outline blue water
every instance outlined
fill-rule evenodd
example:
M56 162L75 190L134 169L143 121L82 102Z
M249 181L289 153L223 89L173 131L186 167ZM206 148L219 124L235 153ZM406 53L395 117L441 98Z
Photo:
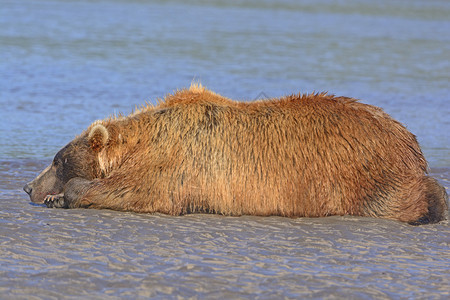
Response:
M199 80L210 89L235 99L253 99L262 93L271 97L300 92L323 91L362 99L367 103L378 105L405 124L417 135L432 166L450 166L449 131L450 22L449 18L450 4L446 1L380 1L342 1L335 5L333 1L285 1L275 4L270 1L234 4L223 1L197 2L187 5L180 1L157 2L129 1L2 1L0 12L0 75L1 127L4 131L0 146L0 157L50 157L61 146L93 121L117 112L129 113L133 107L147 101L151 102L178 88L189 86L192 80Z
M146 101L153 103L178 88L188 87L192 81L199 81L213 91L238 100L272 97L301 92L323 91L358 98L363 102L379 106L404 124L417 136L435 177L448 189L450 185L450 1L375 1L363 0L341 1L322 0L316 1L146 1L104 0L88 1L0 0L0 248L0 298L27 298L32 295L44 299L82 296L119 298L135 296L233 298L325 297L329 296L361 298L385 297L402 298L445 298L449 296L450 232L448 223L416 228L394 222L356 218L299 219L265 218L228 218L216 216L172 217L79 210L51 210L31 205L21 187L49 163L56 152L94 121L119 112L127 114Z

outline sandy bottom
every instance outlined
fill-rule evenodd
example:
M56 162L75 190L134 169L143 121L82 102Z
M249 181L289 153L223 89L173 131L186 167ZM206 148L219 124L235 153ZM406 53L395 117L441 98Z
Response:
M416 227L392 221L365 218L337 217L314 219L293 219L274 217L226 217L214 215L191 215L179 217L115 212L106 210L71 210L49 209L31 204L21 187L44 167L45 163L38 161L17 160L0 162L0 294L2 299L58 299L65 298L114 299L131 298L135 299L188 297L215 299L279 299L283 297L294 298L347 298L354 299L391 298L448 298L450 277L450 228L448 223ZM433 170L434 174L448 189L450 169Z

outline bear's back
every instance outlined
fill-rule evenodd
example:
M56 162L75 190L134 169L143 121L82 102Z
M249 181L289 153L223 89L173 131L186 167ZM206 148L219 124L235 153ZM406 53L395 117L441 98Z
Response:
M418 176L426 170L426 163L414 136L379 108L358 102L354 99L323 94L297 95L261 101L245 102L234 101L208 91L201 90L182 90L169 97L155 110L157 127L164 131L156 134L164 138L164 144L152 146L161 149L170 149L172 166L183 179L184 183L202 190L202 197L209 199L228 199L211 205L216 211L263 215L267 214L296 215L309 216L357 213L365 199L390 195L395 192L395 187L401 185L399 174L405 177Z

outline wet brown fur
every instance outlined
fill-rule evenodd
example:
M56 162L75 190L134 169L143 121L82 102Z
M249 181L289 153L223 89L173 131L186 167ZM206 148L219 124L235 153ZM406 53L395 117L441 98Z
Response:
M199 212L233 215L245 215L303 217L316 217L336 215L368 216L395 219L413 224L441 221L447 212L447 196L444 189L433 179L426 175L427 165L414 135L377 107L359 103L354 99L324 94L296 95L264 101L236 102L211 92L200 85L193 85L190 89L182 90L166 97L159 105L144 107L127 117L112 118L94 123L78 139L88 139L98 158L98 178L90 182L86 192L70 204L70 207L105 208L124 211L145 212L157 212L174 215ZM107 140L103 131L102 126L107 129Z

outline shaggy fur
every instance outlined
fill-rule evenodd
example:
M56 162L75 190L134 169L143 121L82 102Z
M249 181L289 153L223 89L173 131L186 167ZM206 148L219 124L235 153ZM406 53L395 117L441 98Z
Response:
M427 165L414 135L377 107L359 103L354 99L323 94L297 95L265 101L236 102L211 92L199 85L194 85L188 90L182 90L168 96L157 106L144 107L129 116L97 121L70 144L89 148L95 159L89 161L91 173L66 185L65 198L55 202L52 196L45 201L48 206L103 208L125 211L160 213L175 215L190 213L215 213L227 215L245 215L303 217L318 217L336 215L368 216L394 219L413 224L434 223L446 218L447 210L447 193L436 181L426 175ZM77 152L68 150L63 155L82 162L86 159Z

